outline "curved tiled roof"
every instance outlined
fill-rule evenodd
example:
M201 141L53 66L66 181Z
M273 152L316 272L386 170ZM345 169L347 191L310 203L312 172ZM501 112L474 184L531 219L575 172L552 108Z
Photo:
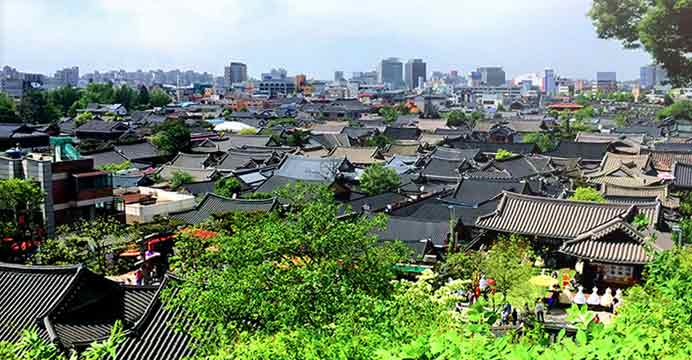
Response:
M583 259L600 262L622 264L643 264L647 262L651 259L651 255L647 251L645 245L645 240L641 234L629 224L621 219L614 219L579 236L575 239L567 241L560 247L560 252ZM617 236L615 237L607 236L617 232L620 232L626 236ZM654 249L658 249L654 244Z
M171 165L176 167L185 168L191 168L204 169L208 160L210 159L210 154L188 154L183 152L177 154L175 158L171 161Z
M21 336L21 331L27 328L38 324L37 320L54 308L73 285L83 270L82 266L28 266L0 263L0 340L11 341L17 341Z
M688 163L680 162L675 162L672 167L672 173L674 177L673 184L677 187L681 188L688 189L692 188L692 164Z
M478 219L476 226L483 229L496 231L561 239L572 239L587 231L618 217L626 217L636 212L644 214L652 224L658 224L660 203L627 204L609 203L603 204L591 202L556 199L547 198L504 192L495 212L483 216Z
M270 199L253 200L245 199L230 199L211 193L207 193L197 206L193 209L181 212L170 214L170 218L177 219L189 224L199 224L215 214L219 214L234 211L246 212L259 211L271 211L276 205L276 201L274 198Z

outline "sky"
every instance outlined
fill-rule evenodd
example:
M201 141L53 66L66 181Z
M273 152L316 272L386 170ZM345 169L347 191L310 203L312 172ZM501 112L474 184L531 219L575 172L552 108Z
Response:
M590 79L599 71L617 71L619 80L637 79L640 66L650 63L650 56L641 51L625 50L618 41L598 39L587 13L592 0L196 0L0 0L0 65L11 65L21 71L51 74L59 68L78 65L81 73L110 70L189 69L222 75L224 66L233 60L247 63L250 75L256 77L274 67L284 67L290 74L305 73L310 78L331 79L335 70L346 72L375 70L377 62L386 57L421 58L427 62L429 72L457 70L465 73L479 66L502 65L510 77L551 67L561 76Z

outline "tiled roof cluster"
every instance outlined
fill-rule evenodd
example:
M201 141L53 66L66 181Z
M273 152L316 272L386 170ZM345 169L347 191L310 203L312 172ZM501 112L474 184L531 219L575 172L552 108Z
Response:
M188 224L198 224L203 222L213 215L231 212L255 212L260 211L267 212L272 210L277 204L276 199L247 200L249 199L230 199L211 193L207 193L197 205L194 209L171 214L170 217L184 222Z

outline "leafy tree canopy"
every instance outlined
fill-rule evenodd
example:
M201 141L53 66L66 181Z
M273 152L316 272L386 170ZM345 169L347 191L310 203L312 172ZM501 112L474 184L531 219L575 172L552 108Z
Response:
M360 179L360 186L368 195L377 195L389 191L393 191L397 189L400 183L399 177L394 169L382 166L383 165L375 164L367 167Z
M674 119L681 119L692 120L692 101L688 100L682 100L673 103L672 105L668 106L661 110L657 114L657 119L661 120L670 117Z
M149 94L150 105L153 107L162 107L167 105L171 103L172 99L167 93L157 87L156 89L152 90Z
M96 167L100 170L113 173L121 171L131 169L132 167L132 163L128 160L126 160L120 163L114 163L106 164Z
M689 56L692 51L692 27L690 20L692 16L692 5L689 0L654 1L648 0L594 0L589 14L600 38L620 40L626 48L642 48L651 54L656 61L664 66L674 84L678 86L686 86L692 79L692 60Z
M55 106L62 116L68 116L73 105L79 101L81 95L80 90L74 87L70 86L66 86L64 87L60 87L47 93L48 98L51 103Z
M157 127L157 131L152 139L152 143L158 147L161 150L168 154L175 154L181 151L188 149L190 145L190 140L191 132L183 120L177 119L167 119L164 123Z
M181 186L187 184L192 183L194 180L193 176L189 173L181 170L177 170L172 173L171 179L169 181L170 188L177 191Z
M32 90L25 93L22 97L17 110L21 119L26 122L34 124L46 124L56 122L59 118L60 114L58 110L48 99L47 95L42 92Z
M544 133L531 133L526 135L523 139L524 143L529 143L536 144L543 153L551 151L555 148L555 144L549 135Z
M16 106L13 100L3 92L0 92L0 122L5 123L16 123L20 122L20 119L16 112Z
M219 195L230 198L235 194L239 192L241 187L241 183L234 177L228 177L221 179L215 183L214 192Z
M580 187L575 190L575 193L568 199L579 201L588 201L600 203L606 203L605 199L602 194L598 191L590 187Z

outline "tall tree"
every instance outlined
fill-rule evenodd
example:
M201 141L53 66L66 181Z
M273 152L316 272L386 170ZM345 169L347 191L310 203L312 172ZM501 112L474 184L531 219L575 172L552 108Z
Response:
M138 106L142 107L146 107L149 105L150 101L150 97L149 92L146 86L142 85L141 87L140 85L139 91L137 97L137 102Z
M20 122L20 119L16 112L16 107L14 101L8 96L4 93L0 91L0 123L15 123Z
M397 189L400 183L400 179L395 170L391 168L388 168L378 164L367 167L364 172L360 180L361 187L368 195L377 195L389 191L393 191Z
M79 100L81 95L79 90L71 86L64 86L66 87L61 87L47 93L49 101L58 109L62 116L67 116L73 104Z
M154 107L162 107L167 105L172 101L171 97L162 90L157 88L152 91L149 94L150 101L150 105Z
M683 87L692 81L692 59L689 55L692 51L692 0L594 0L589 14L592 19L600 38L621 40L624 46L631 49L643 48L652 55L654 59L666 69L673 84Z
M27 123L51 123L57 121L59 117L59 112L54 105L50 102L45 94L41 92L32 90L24 94L19 104L18 111L20 118Z
M169 119L159 126L155 135L153 136L152 141L159 149L171 155L176 154L180 151L189 149L191 132L183 120L175 119Z

